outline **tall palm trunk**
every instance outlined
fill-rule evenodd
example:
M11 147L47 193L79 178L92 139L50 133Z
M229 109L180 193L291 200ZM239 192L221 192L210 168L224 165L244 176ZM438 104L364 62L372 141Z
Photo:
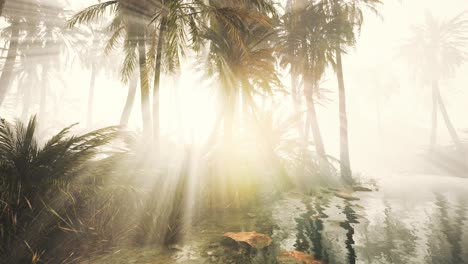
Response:
M10 42L8 50L7 56L0 80L0 106L1 106L11 85L13 71L17 55L18 50L19 38L20 28L19 23L19 19L14 19L11 25L11 33Z
M93 105L95 88L96 74L96 66L94 62L91 66L91 75L89 91L88 95L88 99L87 118L87 126L88 128L92 126Z
M304 94L306 99L307 107L308 118L311 124L306 124L306 126L310 125L315 146L318 155L321 160L322 165L324 165L323 163L327 161L327 159L323 141L320 130L317 117L313 93L314 87L314 82L308 77L304 85L305 85Z
M163 49L165 33L167 20L165 16L162 17L160 26L159 30L157 47L156 54L156 60L154 81L153 100L153 133L154 143L157 149L159 147L160 133L160 104L159 100L160 94L160 81L161 69L162 49Z
M136 77L133 77L130 81L130 83L128 89L128 93L126 101L121 117L120 122L120 126L124 126L123 127L127 126L129 121L134 102L134 101L136 94L138 81Z
M339 47L336 51L337 68L336 72L338 81L339 91L339 109L340 131L340 170L342 179L348 184L352 183L352 175L350 163L349 153L348 130L348 124L346 106L346 97L345 90L343 73L342 58L340 49Z
M449 132L451 138L456 147L460 152L464 152L462 144L452 123L450 119L444 103L441 96L437 81L436 80L433 84L435 88L434 88L437 99L438 105L446 126Z
M145 139L151 141L152 129L151 119L150 98L149 84L147 67L146 50L145 41L143 37L138 38L139 63L140 76L141 96L141 104L143 127L143 134Z
M6 1L7 0L0 0L0 17L3 13L3 11L4 5Z
M432 112L431 125L430 146L430 151L434 150L436 142L437 136L437 132L438 117L437 113L438 113L437 107L438 109L438 105L437 86L438 86L437 81L433 81L432 84Z

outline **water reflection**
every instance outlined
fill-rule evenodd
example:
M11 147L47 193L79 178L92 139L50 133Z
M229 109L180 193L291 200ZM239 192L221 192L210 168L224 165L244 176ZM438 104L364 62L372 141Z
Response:
M426 263L445 263L450 264L467 263L467 259L468 245L465 240L463 244L463 236L466 235L465 220L466 222L467 203L466 199L458 198L455 206L451 207L451 203L449 202L448 198L439 194L435 194L435 204L436 208L431 218L431 224L428 229L429 236L427 245L428 251L426 258Z
M346 217L346 220L340 223L340 225L346 232L346 239L345 243L347 251L348 261L349 264L355 264L357 256L354 247L355 242L354 239L354 231L353 224L357 224L360 222L358 222L355 210L353 210L352 204L349 202L345 202L345 207L344 205L343 213Z
M322 234L324 229L324 224L322 219L329 218L325 211L329 204L328 200L322 197L318 197L314 199L308 198L303 201L307 211L301 215L301 217L296 219L298 232L296 242L294 245L295 249L304 252L314 255L317 260L322 260L327 264L329 260L328 253L328 249L324 246Z
M446 194L434 194L432 203L427 201L424 206L419 208L409 206L401 200L378 201L383 207L364 208L361 204L366 204L366 198L359 201L348 201L331 196L310 196L302 200L305 210L295 219L297 231L294 246L296 250L311 254L318 260L329 264L380 263L423 263L446 264L459 264L468 263L468 234L466 226L467 220L468 203L466 199L450 197ZM426 213L419 215L419 211Z

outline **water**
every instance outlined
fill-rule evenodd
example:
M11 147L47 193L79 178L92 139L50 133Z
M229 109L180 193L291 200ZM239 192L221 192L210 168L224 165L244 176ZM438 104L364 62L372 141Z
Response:
M467 220L468 202L465 197L468 190L467 179L425 175L394 175L378 180L380 189L369 192L354 192L359 200L349 201L336 197L332 190L323 189L312 194L305 194L298 192L289 192L253 207L247 211L231 209L220 210L196 223L183 244L173 245L169 249L157 248L137 248L119 249L92 259L91 263L282 263L278 256L285 251L296 250L310 254L324 263L350 264L355 263L426 263L457 264L468 263L468 229ZM242 231L255 231L270 235L273 239L272 245L263 250L255 250L226 244L222 236L226 232L239 232Z

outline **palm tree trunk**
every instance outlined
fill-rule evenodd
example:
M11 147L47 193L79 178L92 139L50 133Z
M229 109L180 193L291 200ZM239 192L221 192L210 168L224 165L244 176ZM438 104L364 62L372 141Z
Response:
M314 83L312 80L307 80L304 85L305 85L304 94L306 98L307 106L308 118L310 122L308 125L306 122L306 126L310 125L315 146L318 155L321 160L321 163L325 163L327 160L325 149L319 126L316 112L314 99L313 95Z
M96 73L96 66L94 62L91 66L91 75L89 91L88 96L88 100L87 119L87 126L89 129L92 125L93 106L94 96L95 87Z
M133 106L134 100L136 95L138 80L135 76L130 81L127 98L126 101L121 117L120 122L120 126L126 127L128 124Z
M2 74L0 77L0 106L1 106L11 85L13 71L17 55L19 40L20 27L19 26L19 19L14 19L11 25L11 30L12 30L11 34L9 47L7 56L3 70Z
M154 144L157 148L159 147L160 133L160 104L159 100L160 94L160 81L161 69L162 51L164 43L164 36L166 28L166 24L167 22L166 17L162 17L158 37L158 41L156 51L156 60L154 80L153 101L153 132Z
M141 97L141 106L143 126L143 135L145 140L151 141L152 129L151 119L150 98L149 84L147 67L145 39L141 37L138 39L139 61L140 75Z
M337 70L336 72L338 81L339 89L339 109L340 131L340 170L342 179L347 183L350 184L352 183L352 174L351 170L349 153L348 130L348 124L346 106L346 98L344 82L342 60L341 52L339 48L336 51L337 66Z
M432 81L432 112L431 125L430 146L430 151L434 150L436 142L437 136L437 131L438 117L437 113L438 103L437 90L437 86L438 86L436 81Z
M4 5L6 1L7 0L0 0L0 17L3 13L3 11Z
M437 97L437 101L443 118L452 140L458 150L463 153L464 151L462 144L452 123L450 119L444 103L442 99L438 85L438 82L434 82L433 84L435 88L434 89Z

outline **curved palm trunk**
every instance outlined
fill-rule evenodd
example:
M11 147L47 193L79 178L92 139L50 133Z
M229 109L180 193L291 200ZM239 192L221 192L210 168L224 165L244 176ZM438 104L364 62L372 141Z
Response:
M16 19L12 22L11 29L12 30L11 34L9 47L5 63L2 74L0 77L0 106L1 106L11 85L13 71L17 55L18 50L19 38L20 29L19 25L19 21L20 20Z
M349 153L348 130L348 124L346 108L346 98L344 82L342 61L341 52L338 47L336 51L337 66L337 70L336 72L338 81L339 89L339 109L340 131L340 170L342 179L347 183L350 184L352 183L352 175L350 163Z
M432 112L431 125L430 146L430 151L434 150L436 142L437 134L438 115L437 114L438 103L437 90L437 86L438 86L436 81L433 81L432 86Z
M95 86L96 74L96 65L93 63L91 66L91 75L89 91L88 95L88 99L87 118L87 126L88 128L92 126L93 105L94 97Z
M154 81L153 100L153 133L154 143L157 149L159 147L160 133L160 118L159 111L160 113L159 94L160 84L161 66L162 52L164 41L166 26L167 21L165 16L161 20L161 22L159 30L157 47L156 54L156 60Z
M145 41L143 38L139 38L138 42L139 60L140 75L141 97L141 104L143 127L143 134L145 139L151 141L152 130L151 123L151 116L150 101L149 99L150 95L148 79L148 73L146 63L146 50Z
M127 98L126 101L121 117L120 122L120 126L126 127L128 124L133 106L135 97L136 95L138 81L136 77L133 77L130 81Z
M309 124L311 129L314 141L315 147L318 155L321 160L322 165L325 165L327 159L323 141L320 130L318 122L313 94L314 85L312 80L307 80L304 85L305 85L304 93L306 100L307 106L308 118L310 122L308 125L306 122L306 128Z
M444 103L443 102L438 85L437 81L433 83L435 92L435 96L436 96L440 111L444 120L444 122L449 132L451 138L456 147L460 152L464 152L462 144L454 127L453 124L450 119Z

